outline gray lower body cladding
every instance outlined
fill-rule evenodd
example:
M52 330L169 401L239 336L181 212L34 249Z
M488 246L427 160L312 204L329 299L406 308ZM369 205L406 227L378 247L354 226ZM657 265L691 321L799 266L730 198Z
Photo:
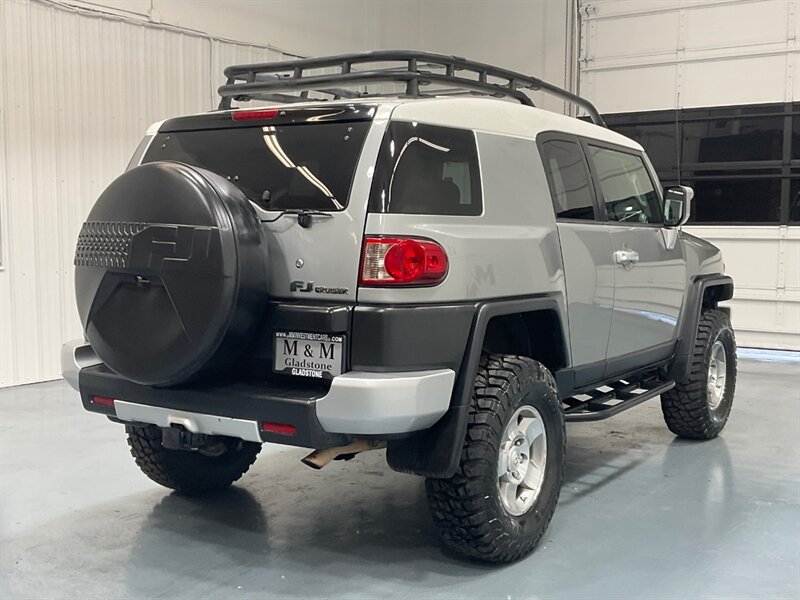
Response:
M235 370L223 377L168 388L139 385L122 378L102 364L82 368L77 378L85 409L114 417L114 408L92 402L93 394L140 405L184 411L187 415L212 415L257 423L268 422L292 425L296 430L292 436L260 430L261 441L317 448L345 445L355 437L376 437L389 440L387 458L393 470L444 478L454 471L463 442L472 389L487 325L493 317L542 310L558 312L558 300L548 296L521 299L459 304L393 307L282 303L271 303L257 337ZM335 381L272 376L275 331L296 331L345 335L346 344L344 373ZM341 384L348 397L367 387L372 390L371 402L386 399L385 405L398 405L399 414L379 416L390 426L374 421L372 432L354 420L351 430L339 422L333 428L321 422L320 402L330 398L331 388ZM416 402L403 414L402 402L407 396ZM336 423L335 415L321 415L329 423ZM155 411L159 422L165 418L162 411Z
M381 307L274 302L270 304L256 339L237 365L226 375L174 387L157 387L136 384L115 373L100 361L86 345L64 352L62 359L65 376L73 386L79 386L84 407L90 411L115 416L114 407L92 402L92 396L100 396L138 405L132 414L143 414L144 407L152 407L150 421L159 423L168 417L163 409L171 409L188 418L210 415L256 423L266 421L290 425L297 429L292 436L260 430L261 441L316 448L345 445L355 437L373 436L396 439L409 436L409 432L428 428L449 409L456 378L460 371L476 308L474 304L415 307ZM336 381L272 375L274 336L276 331L298 331L342 335L346 342L344 372ZM369 420L369 399L363 394L359 405L359 390L369 387L373 396L385 400L383 407L398 407L396 411L383 409ZM351 411L363 416L351 426L325 406L341 406L347 402ZM87 350L96 360L79 362L74 356ZM418 404L403 413L403 398L415 400ZM341 389L336 405L330 400ZM430 404L419 400L432 397Z

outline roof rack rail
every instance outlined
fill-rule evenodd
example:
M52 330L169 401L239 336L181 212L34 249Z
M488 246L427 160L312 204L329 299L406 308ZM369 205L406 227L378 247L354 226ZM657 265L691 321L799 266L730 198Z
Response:
M253 99L285 101L307 101L309 91L327 94L334 98L363 98L399 94L372 94L341 88L379 83L398 82L405 83L405 95L415 97L425 96L419 89L428 84L449 85L460 93L468 92L483 95L513 98L525 105L534 106L533 100L522 90L541 91L566 100L584 109L596 125L606 126L594 104L580 96L531 76L459 57L425 52L402 50L386 50L275 62L229 66L223 71L228 81L217 90L221 98L219 110L230 110L232 100L244 101ZM399 67L352 70L354 65L400 62ZM313 69L337 69L337 72L309 75L303 73ZM279 92L300 92L296 96Z

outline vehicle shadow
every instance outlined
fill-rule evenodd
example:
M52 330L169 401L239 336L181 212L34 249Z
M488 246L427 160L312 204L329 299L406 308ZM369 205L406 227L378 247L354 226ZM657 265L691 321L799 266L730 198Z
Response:
M312 597L338 595L330 586L341 575L365 577L377 581L402 581L403 585L424 589L445 584L446 578L427 579L427 575L444 574L462 576L478 575L492 568L459 559L442 549L433 522L429 516L422 479L389 471L382 452L367 453L346 464L334 463L317 472L298 463L304 451L289 450L260 457L253 472L229 490L201 498L189 498L173 493L164 496L143 522L131 551L126 586L133 596L154 595L162 579L170 579L170 587L185 576L187 585L197 585L196 580L219 584L219 572L236 573L246 589L263 589L269 581L271 595ZM297 572L307 572L310 577L297 587ZM341 581L343 595L348 583Z
M219 585L222 572L248 590L269 588L271 595L312 597L346 595L350 577L362 577L376 585L394 582L412 590L444 587L451 577L479 577L498 569L456 557L443 549L428 510L422 478L396 473L387 468L383 452L369 452L347 463L336 462L317 472L300 465L304 450L289 449L260 456L253 470L236 487L202 499L166 494L143 520L130 553L126 586L134 596L150 596L167 586ZM693 443L675 439L662 427L642 425L634 434L609 427L574 432L568 444L565 481L559 504L559 512L625 475L647 460L653 463L647 467L677 478L687 457L698 456ZM723 440L708 443L700 458L709 470L698 470L696 485L680 485L696 494L723 493L729 488L730 458ZM708 488L700 481L721 472L722 487ZM298 587L297 573L310 574Z

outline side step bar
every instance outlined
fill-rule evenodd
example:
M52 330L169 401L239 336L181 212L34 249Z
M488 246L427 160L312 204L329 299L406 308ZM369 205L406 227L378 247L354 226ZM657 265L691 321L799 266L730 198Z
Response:
M564 412L565 422L583 422L604 420L625 411L672 389L675 385L674 381L663 382L655 381L645 382L641 381L635 382L620 381L611 383L594 390L567 398L562 401L565 405ZM605 392L602 388L611 388ZM589 399L580 399L582 395Z

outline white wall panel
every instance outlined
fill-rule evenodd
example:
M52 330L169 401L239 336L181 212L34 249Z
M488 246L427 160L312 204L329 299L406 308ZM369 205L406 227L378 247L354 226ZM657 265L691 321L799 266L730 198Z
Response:
M754 57L718 59L713 61L713 67L706 61L688 62L682 65L682 76L680 80L680 103L682 107L715 106L739 104L764 103L782 101L786 98L788 85L787 74L788 54Z
M591 98L597 107L611 105L615 106L617 112L631 112L640 110L643 103L652 104L674 101L676 93L677 65L660 65L635 68L611 69L597 72L587 81L581 80L581 94Z
M743 46L767 44L772 43L785 44L788 38L789 24L787 17L788 6L786 0L763 0L756 2L746 2L700 5L692 10L686 10L683 17L685 21L684 49L692 50L730 48L737 49ZM680 12L676 11L672 14L677 16Z
M722 250L726 265L726 272L732 276L735 282L735 297L730 303L738 345L793 350L800 350L800 228L781 226L727 226L701 227L687 227L688 232L708 240Z
M222 83L222 66L233 63L280 59L283 53L273 49L227 42L147 24L82 14L49 4L24 0L0 0L0 229L2 253L0 276L0 387L59 377L59 349L62 341L82 335L74 300L72 259L75 241L84 217L103 188L122 171L149 124L170 116L208 110L216 105L215 88Z
M798 56L800 52L800 0L580 0L581 27L580 72L581 90L605 113L798 100L800 96ZM673 93L664 93L664 85L672 86ZM632 96L637 97L637 107L631 108ZM667 77L665 81L653 84L656 77ZM641 77L639 86L632 81L632 77ZM633 84L622 91L619 84Z
M658 54L674 50L676 40L670 35L654 35L654 32L675 32L678 27L679 16L677 12L656 12L613 18L597 21L595 25L590 28L591 43L587 45L588 57L597 58L629 57L631 47L637 48L639 55Z
M567 17L570 1L526 2L511 0L496 0L489 2L478 0L456 1L420 1L420 48L431 51L459 55L533 75L560 86L568 86L566 79ZM534 101L542 107L561 112L565 111L565 102L548 96L534 93Z

